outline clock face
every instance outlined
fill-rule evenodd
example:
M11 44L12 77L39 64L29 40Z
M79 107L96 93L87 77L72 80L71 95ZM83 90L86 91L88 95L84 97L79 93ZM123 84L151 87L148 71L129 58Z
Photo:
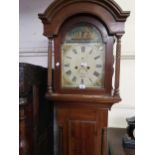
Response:
M62 69L61 79L62 87L67 88L77 88L81 89L92 88L102 88L104 87L103 83L104 79L104 75L105 53L105 45L102 41L101 36L97 29L91 26L86 25L82 25L74 28L66 35L65 40L61 47L61 62L62 66L61 71Z

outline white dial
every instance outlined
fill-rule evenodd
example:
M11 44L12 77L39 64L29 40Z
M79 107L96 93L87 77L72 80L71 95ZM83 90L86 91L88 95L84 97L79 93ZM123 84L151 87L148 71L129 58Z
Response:
M105 45L100 43L80 43L82 44L76 43L70 43L72 44L67 43L62 45L62 86L65 87L73 87L82 89L89 88L99 88L103 87L104 70L105 54Z

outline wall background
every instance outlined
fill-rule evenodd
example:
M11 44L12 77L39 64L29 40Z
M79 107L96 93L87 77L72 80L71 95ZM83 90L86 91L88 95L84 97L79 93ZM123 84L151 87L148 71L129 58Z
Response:
M109 127L126 127L126 120L125 122L126 117L134 116L135 106L135 86L134 81L135 73L134 69L135 67L134 63L135 63L134 31L135 19L135 11L134 0L115 0L122 8L123 10L127 10L131 11L131 15L127 20L125 28L126 32L122 39L122 46L121 69L120 92L122 100L119 104L114 105L109 113ZM20 38L19 45L19 62L25 62L42 66L47 67L47 50L48 40L42 35L43 31L43 27L41 22L38 18L38 13L42 13L53 0L20 0L19 3L19 40Z

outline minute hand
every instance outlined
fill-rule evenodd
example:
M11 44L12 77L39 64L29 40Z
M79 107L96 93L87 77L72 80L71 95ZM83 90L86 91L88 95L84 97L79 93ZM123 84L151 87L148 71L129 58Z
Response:
M81 62L81 65L80 63L81 68L79 69L84 69L87 73L87 68L85 67L89 67L88 66L86 62Z

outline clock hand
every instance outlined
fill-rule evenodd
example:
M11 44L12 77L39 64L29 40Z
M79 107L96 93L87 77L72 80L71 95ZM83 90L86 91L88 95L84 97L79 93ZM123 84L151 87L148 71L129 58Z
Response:
M81 68L82 66L83 68L87 67L87 63L85 62L81 62L80 66L81 64Z
M81 62L81 68L79 69L83 69L87 72L90 68L90 66L87 66L89 65L85 62Z
M87 72L87 68L85 67L87 67L87 63L85 62L81 62L81 63L80 67L81 66L80 70L83 69Z

